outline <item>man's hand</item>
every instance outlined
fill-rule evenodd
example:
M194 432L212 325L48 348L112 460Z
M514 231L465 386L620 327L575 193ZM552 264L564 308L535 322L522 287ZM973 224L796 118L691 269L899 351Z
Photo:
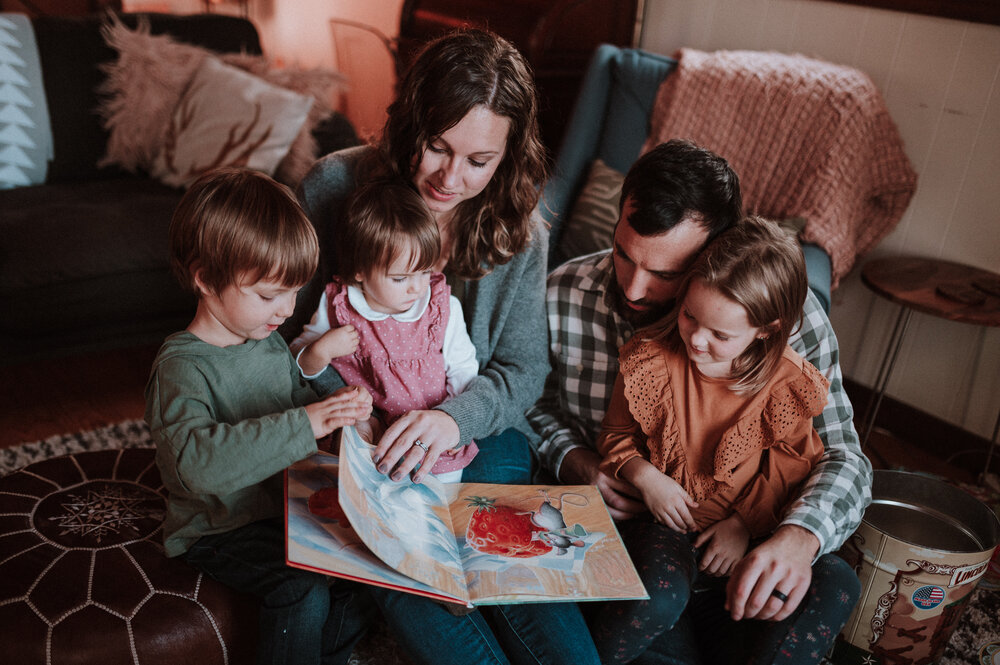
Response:
M727 599L725 607L734 620L753 618L764 620L780 621L787 617L798 607L810 584L812 561L819 548L819 541L815 535L800 526L786 525L780 527L771 537L748 553L736 566L727 586ZM775 590L787 596L786 602L771 594Z
M559 471L560 481L565 484L595 485L600 491L612 518L619 521L629 519L647 510L638 490L630 484L601 472L599 468L601 458L595 451L585 448L579 447L571 450L564 457Z

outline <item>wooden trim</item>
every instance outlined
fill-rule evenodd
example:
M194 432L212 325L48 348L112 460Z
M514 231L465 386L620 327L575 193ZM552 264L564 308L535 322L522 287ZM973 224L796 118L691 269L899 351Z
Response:
M882 400L874 427L888 431L894 436L955 467L963 469L977 476L982 472L990 442L985 438L886 395ZM856 427L861 427L865 418L865 413L873 390L850 379L844 378L844 387L854 406ZM995 451L991 466L995 469L998 456Z
M842 3L900 11L996 25L1000 25L1000 0L832 0Z

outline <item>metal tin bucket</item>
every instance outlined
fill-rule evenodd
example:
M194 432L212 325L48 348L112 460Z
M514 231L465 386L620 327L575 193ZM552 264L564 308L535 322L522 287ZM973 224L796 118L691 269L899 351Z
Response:
M872 664L934 663L940 657L963 612L972 591L987 570L995 547L1000 543L1000 522L990 509L964 491L941 481L910 472L875 470L872 502L855 534L850 537L839 553L858 572L862 589L860 599L837 641L830 660L839 665Z

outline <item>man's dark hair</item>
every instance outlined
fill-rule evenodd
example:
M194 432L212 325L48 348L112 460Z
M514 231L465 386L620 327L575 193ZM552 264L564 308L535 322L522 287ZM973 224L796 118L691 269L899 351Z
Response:
M708 231L710 239L739 222L743 215L739 178L725 159L686 140L673 139L657 146L640 157L629 170L624 180L619 207L623 208L627 200L631 199L633 211L627 222L640 236L658 235L667 232L686 219L692 219Z

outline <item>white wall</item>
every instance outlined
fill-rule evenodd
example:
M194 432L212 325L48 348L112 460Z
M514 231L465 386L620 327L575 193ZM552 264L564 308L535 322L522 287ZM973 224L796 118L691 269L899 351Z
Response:
M919 177L918 190L898 227L865 259L888 254L927 255L1000 272L1000 27L813 0L647 0L640 47L669 55L683 45L703 50L748 49L795 52L858 68L869 74L883 94ZM950 322L918 313L913 316L887 393L896 398L987 438L991 435L1000 405L1000 330ZM898 308L866 290L856 267L834 294L831 317L840 341L845 375L869 386L873 385Z

